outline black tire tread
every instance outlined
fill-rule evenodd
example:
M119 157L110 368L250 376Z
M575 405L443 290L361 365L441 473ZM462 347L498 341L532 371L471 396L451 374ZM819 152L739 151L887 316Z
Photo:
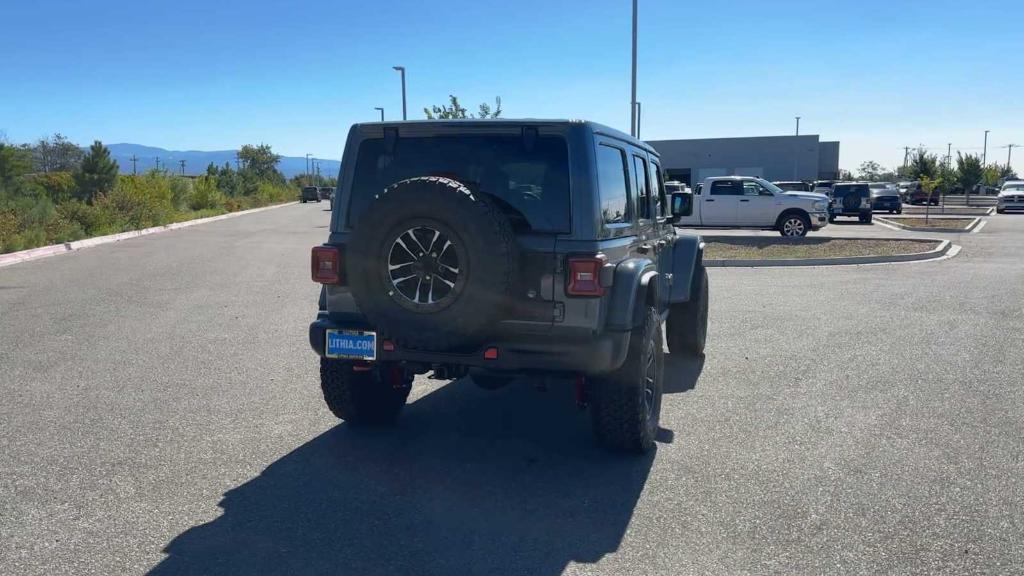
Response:
M402 387L396 387L380 376L383 367L376 367L372 370L355 372L351 363L341 360L321 357L320 367L321 387L326 404L335 416L352 424L369 426L393 424L406 402L411 386L411 378L407 378Z
M660 373L663 368L663 344L660 318L653 308L647 307L643 323L632 332L626 361L618 370L604 377L594 379L592 383L591 413L594 432L599 444L610 450L623 452L644 453L650 450L654 445L660 408L662 379ZM654 352L659 374L656 379L658 383L655 400L656 406L651 422L647 422L643 413L643 394L642 385L645 342L654 338Z

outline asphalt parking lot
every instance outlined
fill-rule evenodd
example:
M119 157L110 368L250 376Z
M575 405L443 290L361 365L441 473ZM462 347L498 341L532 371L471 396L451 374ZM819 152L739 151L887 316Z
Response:
M566 389L540 392L524 385L487 393L464 381L448 383L419 379L397 430L365 432L338 423L323 406L305 328L315 314L318 289L308 278L309 248L325 239L329 214L321 203L294 206L0 268L0 572L14 574L250 574L254 573L449 574L1024 573L1024 257L1024 215L993 216L979 234L941 235L964 247L957 257L937 262L825 268L712 269L708 352L701 362L669 357L662 441L648 458L607 455L594 445L585 414L576 410ZM852 223L825 228L888 236L912 234Z

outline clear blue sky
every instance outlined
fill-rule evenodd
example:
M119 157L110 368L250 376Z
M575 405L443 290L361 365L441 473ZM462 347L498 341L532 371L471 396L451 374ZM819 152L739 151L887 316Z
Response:
M177 0L173 2L6 0L0 4L0 128L12 142L29 141L59 130L76 141L132 142L174 149L231 149L248 142L268 142L280 153L339 158L349 124L377 118L373 106L384 106L389 119L400 117L399 77L391 65L407 66L410 118L422 118L422 108L456 94L470 107L500 94L508 117L587 117L628 131L630 0L478 2L348 1L309 0L305 2ZM1007 143L1024 144L1024 1L732 1L708 2L640 0L639 98L644 105L643 137L650 139L792 134L795 115L802 115L801 132L841 140L841 166L852 169L868 158L890 166L902 162L904 145L980 151L984 129L990 129L989 158L1005 162ZM1023 147L1013 164L1024 173Z

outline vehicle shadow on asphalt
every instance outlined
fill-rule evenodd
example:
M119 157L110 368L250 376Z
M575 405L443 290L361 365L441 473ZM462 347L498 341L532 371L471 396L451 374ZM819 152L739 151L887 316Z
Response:
M569 387L554 387L543 393L523 385L487 392L463 378L411 402L394 430L364 430L341 423L271 464L259 476L227 492L220 503L224 514L207 524L193 527L173 539L163 551L168 555L151 574L275 574L320 573L371 575L378 574L561 574L570 562L593 563L618 549L651 469L654 453L639 457L609 454L597 447L591 437L588 414L575 408ZM676 361L666 363L673 393L693 388L704 360Z

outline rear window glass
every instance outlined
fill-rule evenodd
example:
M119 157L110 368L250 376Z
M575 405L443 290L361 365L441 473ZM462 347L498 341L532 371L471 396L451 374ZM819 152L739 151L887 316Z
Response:
M805 183L801 182L778 182L774 184L776 184L781 190L786 191L809 191L809 185Z
M855 194L865 196L869 194L869 189L866 184L852 185L840 185L842 184L833 186L833 193L838 196L842 196L851 194Z
M570 224L570 201L567 144L561 136L538 136L528 148L522 137L509 135L461 135L457 136L398 138L393 153L388 153L383 139L368 139L361 143L355 167L348 221L350 226L355 224L377 194L392 184L405 179L426 176L445 176L459 181L472 188L498 198L525 218L533 230L568 233Z
M597 147L598 153L597 159L598 179L600 194L602 217L606 224L618 224L630 222L628 173L625 162L625 154L623 150L602 144Z

